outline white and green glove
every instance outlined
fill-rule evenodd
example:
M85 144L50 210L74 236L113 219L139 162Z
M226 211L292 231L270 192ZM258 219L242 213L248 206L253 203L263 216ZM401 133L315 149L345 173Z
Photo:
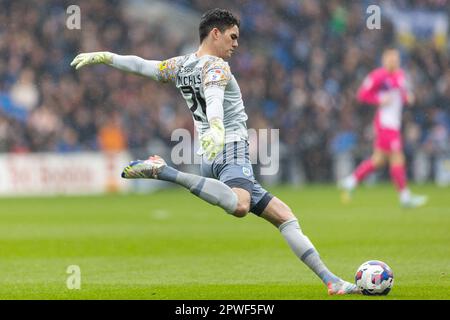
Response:
M208 160L213 160L217 155L217 154L223 150L225 139L225 131L223 123L221 119L217 118L210 121L210 128L200 138L201 145L203 150L206 155Z
M75 67L76 70L86 65L95 64L110 64L112 63L113 55L111 52L105 52L100 52L82 53L76 56L70 65Z

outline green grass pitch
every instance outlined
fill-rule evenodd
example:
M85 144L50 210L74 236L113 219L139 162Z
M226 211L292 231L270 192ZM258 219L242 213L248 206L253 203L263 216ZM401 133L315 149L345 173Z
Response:
M337 190L331 186L318 185L300 188L284 187L270 188L271 192L289 204L298 217L304 233L309 236L330 269L340 276L352 282L357 267L364 261L374 259L385 261L393 270L395 279L393 291L386 297L329 297L325 288L314 274L296 258L275 228L265 221L253 215L240 219L229 216L220 209L205 203L184 190L176 188L145 195L118 195L83 197L30 198L0 199L0 299L286 299L450 299L450 190L429 185L412 187L414 191L429 195L430 201L426 207L412 210L400 209L396 194L390 184L357 189L353 202L348 205L341 204ZM81 270L81 290L69 290L65 283L69 276L66 272L68 265L78 265Z

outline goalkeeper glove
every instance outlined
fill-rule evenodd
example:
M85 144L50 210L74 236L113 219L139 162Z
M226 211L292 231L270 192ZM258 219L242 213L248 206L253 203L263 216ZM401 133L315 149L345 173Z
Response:
M210 121L210 128L200 138L201 145L206 155L208 160L212 160L216 157L219 152L223 150L225 138L225 131L222 120L217 118Z
M76 70L86 65L95 64L111 64L112 62L113 54L109 52L93 52L89 53L82 53L76 56L70 65L75 67Z

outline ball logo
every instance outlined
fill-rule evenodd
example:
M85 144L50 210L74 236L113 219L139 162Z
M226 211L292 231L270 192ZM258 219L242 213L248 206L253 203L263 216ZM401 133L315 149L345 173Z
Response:
M244 175L249 176L251 176L251 172L249 168L245 167L243 167L242 170Z

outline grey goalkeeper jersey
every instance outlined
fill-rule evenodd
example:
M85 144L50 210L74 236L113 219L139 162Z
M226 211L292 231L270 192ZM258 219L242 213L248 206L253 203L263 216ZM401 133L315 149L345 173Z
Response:
M204 89L213 86L221 88L224 90L223 110L224 114L223 120L225 131L225 143L234 141L247 140L248 136L246 122L248 118L244 108L241 92L238 84L231 72L228 63L222 59L214 56L206 55L198 58L195 53L176 57L167 60L161 61L158 66L158 76L160 81L165 82L173 82L182 94L192 114L197 132L200 136L210 128L206 114L207 105L205 100Z

